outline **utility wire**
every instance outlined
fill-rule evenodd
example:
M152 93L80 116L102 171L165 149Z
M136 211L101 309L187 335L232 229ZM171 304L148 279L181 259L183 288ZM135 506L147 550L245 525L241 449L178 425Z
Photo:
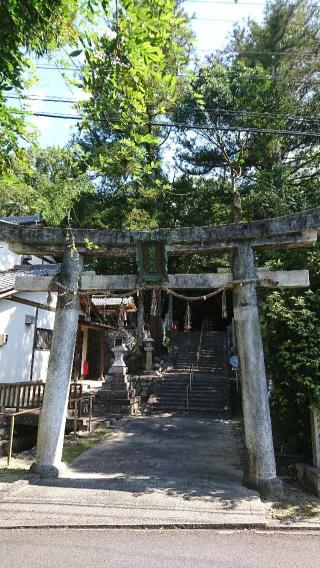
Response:
M17 95L5 95L5 99L12 99L22 101L36 101L45 102L64 103L68 103L75 104L79 102L80 102L79 99L72 98L68 98L56 96L49 96L41 97L36 95L22 96L21 97Z
M210 5L218 4L229 5L233 7L249 6L253 6L266 7L269 2L241 2L243 1L238 2L222 0L185 0L185 3L192 4L212 4ZM287 6L292 7L298 7L302 4L297 2L292 2L287 4ZM320 7L320 4L311 4L308 6L315 8Z
M200 48L196 48L195 51L206 52L215 52L219 54L252 55L286 55L292 53L296 53L302 51L304 55L313 55L318 56L319 52L301 50L301 47L297 46L292 48L287 48L283 50L273 51L275 50L259 50L249 49L233 50L213 48L212 49L208 48L204 49Z
M185 3L192 4L219 4L228 5L236 7L245 6L262 6L260 7L266 6L266 2L243 2L237 3L233 1L219 0L185 0ZM292 4L293 6L296 4Z
M267 118L278 120L289 120L305 122L320 122L320 117L302 115L276 114L268 112L250 111L252 110L242 109L232 110L214 107L204 107L202 108L190 105L179 105L179 104L174 107L178 110L190 110L199 113L207 112L215 115L216 116L232 116L244 118L248 116ZM34 96L30 95L23 100L47 102L62 103L75 104L79 102L83 102L77 99L54 97L39 97L35 95ZM21 99L21 97L14 95L7 95L5 99Z
M238 132L257 133L272 134L292 136L303 136L316 138L320 138L320 132L315 132L296 130L277 129L259 128L230 126L224 126L218 125L214 127L209 127L201 124L189 125L184 123L152 122L151 126L166 128L172 128L184 130L203 130L207 131L214 130L230 132ZM36 112L27 113L33 116L52 118L58 119L83 121L84 119L79 115L71 115L54 113ZM95 119L98 122L119 124L119 119L112 117L108 117Z
M223 49L215 48L195 48L194 51L197 52L202 52L217 53L218 55L222 54L247 55L285 55L293 53L301 53L307 56L313 55L318 57L320 53L320 49L316 51L303 50L300 46L294 46L296 47L287 48L280 50L268 50L242 49L234 50L222 48ZM66 67L64 66L56 66L48 64L37 64L34 66L38 69L54 70L75 71L81 71L81 67L75 65Z
M264 82L267 80L292 83L303 84L310 80L309 78L303 79L298 79L294 77L282 76L275 76L269 75L265 77L260 76L256 74L250 74L246 76L255 81L260 82ZM230 69L225 69L226 74L230 76L241 76L241 73ZM213 76L216 77L225 77L225 73L220 73L222 72L217 73L215 72ZM186 74L178 74L177 77L190 78L190 75ZM58 70L54 67L40 67L45 69L54 70ZM66 68L65 71L76 71L77 68L72 69L70 68ZM316 84L320 83L320 80L314 80L313 83ZM320 72L320 68L319 71L313 71L316 73Z
M196 17L191 16L188 18L191 23L196 21L205 22L212 22L231 23L238 23L239 19L238 17L231 19L224 19L209 17L206 18L202 17L194 16Z

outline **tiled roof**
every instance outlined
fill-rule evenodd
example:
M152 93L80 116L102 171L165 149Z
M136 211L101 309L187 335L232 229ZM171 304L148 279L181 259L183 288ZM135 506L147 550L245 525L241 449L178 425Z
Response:
M41 214L36 213L38 214L20 216L4 217L0 218L0 221L19 225L23 225L36 224L44 221L41 215Z
M0 293L8 291L14 288L15 278L15 274L12 270L8 272L0 272Z
M60 264L42 264L40 265L29 265L23 266L7 271L0 272L0 293L12 290L14 287L16 276L48 276L52 274L60 271Z

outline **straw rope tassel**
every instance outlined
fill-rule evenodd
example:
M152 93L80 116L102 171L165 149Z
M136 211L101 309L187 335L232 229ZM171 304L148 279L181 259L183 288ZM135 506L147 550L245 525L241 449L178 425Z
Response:
M226 298L226 291L225 289L222 293L222 318L225 319L228 317L227 309Z
M192 327L191 316L191 310L190 303L188 302L185 316L185 320L184 331L187 332L191 331Z

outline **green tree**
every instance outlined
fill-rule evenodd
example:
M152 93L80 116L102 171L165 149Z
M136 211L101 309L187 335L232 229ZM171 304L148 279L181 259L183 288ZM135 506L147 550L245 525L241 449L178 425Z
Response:
M187 94L173 115L178 122L187 124L190 128L179 133L180 153L177 164L182 171L197 177L204 187L217 185L224 188L225 198L217 191L215 212L223 212L228 222L230 207L235 221L279 216L319 206L319 139L306 136L305 131L318 132L319 96L319 7L310 2L291 3L282 1L268 3L264 20L261 24L250 22L246 26L235 29L233 37L222 53L209 58L204 65L200 66ZM311 290L287 293L277 291L261 295L262 317L268 372L274 386L271 396L272 414L278 443L293 452L301 448L301 440L307 441L309 420L308 411L309 400L319 401L319 304L317 291L320 285L320 245L312 249L272 251L258 255L258 265L276 269L306 269L310 270ZM300 131L299 135L287 136L270 132L266 134L232 131L234 127ZM207 194L204 190L204 203L207 203Z
M25 159L21 167L15 163L15 171L3 177L0 201L0 216L6 216L41 212L49 225L56 226L68 221L74 212L74 206L84 195L88 200L94 192L94 187L86 174L81 172L69 149L50 147L45 149L32 149L26 152Z
M83 40L85 59L80 85L90 94L90 98L79 105L84 118L78 143L82 152L80 156L96 172L98 189L105 195L109 204L109 195L113 195L115 204L119 201L127 204L124 223L127 228L158 226L158 197L168 184L162 173L159 158L161 145L169 134L167 129L157 126L172 107L180 95L185 79L181 76L186 69L192 36L186 17L176 0L144 0L134 1L116 1L114 11L108 2L102 3L105 29L102 33L90 32Z
M77 36L74 24L80 0L29 0L0 0L0 19L1 23L0 38L0 174L11 166L14 153L18 151L21 139L29 142L33 139L31 130L20 108L7 106L5 96L8 91L14 88L19 94L23 95L23 90L30 82L33 66L30 55L41 56L47 54L65 44L75 42ZM28 69L30 73L28 78L27 74Z
M194 174L228 178L229 194L233 205L235 221L258 218L291 212L311 206L307 193L318 192L315 182L319 174L319 151L317 138L306 136L304 132L318 132L319 90L318 80L319 62L316 56L319 50L319 8L307 2L290 3L281 1L268 4L263 23L250 22L247 26L235 29L233 38L221 54L210 58L199 69L188 94L175 113L175 118L194 129L193 133L182 131L180 137L182 148L179 165L183 170ZM301 135L287 136L270 132L266 134L245 130L237 131L237 127L244 129L294 130L301 131Z
M271 404L278 445L285 447L292 453L306 450L303 446L309 437L308 427L309 423L309 404L320 405L320 296L316 293L309 291L301 295L293 295L288 292L274 292L265 298L261 304L263 329L266 349L266 356L269 378L272 382Z

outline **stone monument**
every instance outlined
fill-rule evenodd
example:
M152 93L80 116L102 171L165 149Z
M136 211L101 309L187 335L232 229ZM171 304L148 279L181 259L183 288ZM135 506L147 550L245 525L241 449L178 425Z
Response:
M139 404L139 399L135 394L135 390L131 388L126 365L124 359L124 355L128 350L126 346L124 338L122 334L118 334L115 340L114 347L111 349L114 354L114 360L106 375L104 384L96 397L94 405L96 410L100 413L104 412L110 415L132 415L138 410Z

